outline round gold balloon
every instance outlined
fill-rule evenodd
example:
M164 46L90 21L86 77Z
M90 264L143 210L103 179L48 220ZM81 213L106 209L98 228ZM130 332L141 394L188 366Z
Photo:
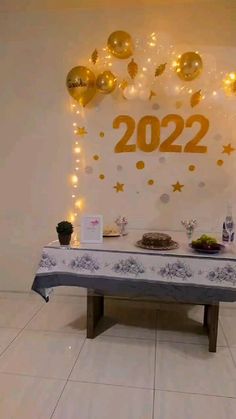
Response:
M96 83L97 88L101 93L108 94L112 92L116 87L117 82L117 78L115 77L111 71L104 71L104 72L98 75Z
M236 96L236 72L232 72L228 74L227 74L224 80L223 81L224 89L227 95L230 96Z
M203 67L203 63L201 58L199 54L195 52L187 52L183 54L178 58L176 69L176 72L180 79L181 79L185 81L191 81L195 79L199 76L201 72Z
M131 36L126 32L124 31L114 31L109 37L107 43L108 48L111 54L120 59L125 59L130 57L133 53L133 44Z
M94 74L91 70L86 67L82 66L78 66L71 69L67 76L66 83L69 94L77 101L83 106L84 106L92 99L96 92L96 79Z

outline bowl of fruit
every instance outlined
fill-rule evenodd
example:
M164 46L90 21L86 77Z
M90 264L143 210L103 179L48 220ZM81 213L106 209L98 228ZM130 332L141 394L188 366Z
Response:
M225 246L217 242L217 240L215 238L204 234L196 240L192 241L192 243L190 245L191 248L200 253L216 254L224 250Z

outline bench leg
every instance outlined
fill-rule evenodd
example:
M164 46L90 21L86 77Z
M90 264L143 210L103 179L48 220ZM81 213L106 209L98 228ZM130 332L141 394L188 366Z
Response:
M89 290L87 296L87 338L93 339L96 335L96 327L99 322L99 320L103 317L104 311L104 296L100 296L94 295L92 291Z
M209 339L209 352L216 352L217 346L218 323L219 313L219 303L217 303L213 305L205 305L204 312L204 326L207 327Z

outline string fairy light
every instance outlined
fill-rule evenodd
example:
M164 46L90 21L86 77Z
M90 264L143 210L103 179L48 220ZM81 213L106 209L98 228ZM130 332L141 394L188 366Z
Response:
M82 137L77 135L81 127L80 122L78 122L73 118L72 126L74 135L77 137L73 141L72 150L74 158L73 168L72 173L70 176L70 182L72 189L71 196L72 202L72 206L68 216L69 221L76 224L82 205L82 200L79 195L79 178L80 164L81 160L79 157L81 153L81 147L78 139ZM85 115L84 112L77 103L72 103L70 108L72 113L77 116L83 121Z

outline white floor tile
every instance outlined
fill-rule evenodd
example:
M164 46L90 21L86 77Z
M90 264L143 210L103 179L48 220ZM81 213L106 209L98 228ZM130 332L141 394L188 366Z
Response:
M155 346L154 341L139 339L140 340L110 337L99 337L93 340L86 340L80 355L71 376L71 380L85 381L99 383L112 384L148 388L153 388L154 372Z
M148 305L144 303L139 302L116 300L109 299L105 301L105 313L106 317L104 324L107 319L108 329L102 334L108 336L112 336L136 338L150 339L155 340L156 314L155 308L154 310L151 304Z
M68 382L54 414L53 419L124 419L152 419L152 408L153 392L149 390L119 387L107 385L73 382Z
M236 410L236 399L220 397L196 395L170 392L157 392L155 394L155 400L154 419L226 419L234 419Z
M86 330L86 302L84 301L74 302L74 298L72 302L50 302L46 304L27 326L27 329L35 330L54 331L75 333L82 332L85 334Z
M3 419L50 419L58 399L63 389L64 381L48 379L42 379L30 377L4 374L0 374L0 417Z
M157 311L157 341L180 342L186 343L203 344L208 345L209 342L206 330L203 326L203 315L204 309L200 306L186 306L180 307L179 305L176 309L166 310L161 309ZM227 344L220 324L219 323L218 332L218 346L227 346Z
M31 320L33 316L40 308L43 304L43 300L33 299L29 297L27 298L18 298L2 298L0 301L0 327L13 328L23 328Z
M19 333L19 329L10 329L0 328L0 354L2 353L13 340L17 335Z
M0 358L0 371L19 374L24 374L32 376L66 379L70 372L78 355L84 341L83 337L79 335L43 332L35 331L23 331Z
M217 349L217 353L209 353L206 346L185 344L169 343L157 343L156 371L156 376L155 385L156 389L168 390L192 393L215 395L219 395L229 397L236 397L236 369L231 356L229 349L221 347Z
M226 315L228 316L221 316L220 318L220 322L222 326L224 332L228 343L230 347L236 347L236 316L230 316Z

